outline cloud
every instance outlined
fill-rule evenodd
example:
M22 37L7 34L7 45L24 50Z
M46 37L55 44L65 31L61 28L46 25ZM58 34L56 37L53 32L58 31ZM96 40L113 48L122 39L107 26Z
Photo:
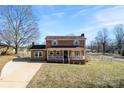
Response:
M105 6L86 6L84 7L83 5L83 9L81 9L74 14L73 13L72 18L75 18L76 17L88 15L91 11L95 11Z
M96 14L96 19L97 23L101 24L99 25L112 26L117 24L121 24L122 23L123 25L124 21L124 11L123 13L124 9L124 6L114 6L116 7L107 8L109 9L104 9Z
M102 28L109 28L107 29L112 28L117 24L124 24L124 11L123 13L124 9L124 6L115 6L107 8L97 11L96 14L93 16L95 16L94 19L90 20L95 22L94 23L93 25L89 25L86 27L79 28L81 29L79 31L87 32L88 30L88 32L92 31L96 31L97 29L97 31L101 29Z
M54 17L54 19L57 18L62 18L63 17L65 13L63 12L55 12L57 13L52 13L48 15L43 15L40 17L44 20L53 20Z
M95 24L89 25L88 25L79 29L80 32L84 32L85 33L88 40L88 43L93 40L94 37L96 36L97 32L103 28L107 28L109 32L108 32L111 36L109 37L113 38L113 37L111 33L113 33L113 32L112 28L113 29L115 25L120 24L124 24L124 11L123 13L124 9L124 6L111 6L113 7L105 8L101 9L94 14L94 19L90 20L91 21Z
M58 13L54 13L51 15L58 17L58 18L62 18L64 16L64 12L56 12Z
M40 17L44 20L50 20L51 19L49 15L43 15Z
M79 16L83 16L87 14L88 14L88 10L87 9L83 9L79 11L73 15L72 14L72 18L78 17Z

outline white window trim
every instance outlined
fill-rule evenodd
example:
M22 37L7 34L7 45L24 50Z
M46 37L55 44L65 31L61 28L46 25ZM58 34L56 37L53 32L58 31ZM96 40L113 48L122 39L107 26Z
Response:
M73 43L74 46L79 46L80 45L80 41L78 40L74 40ZM78 42L78 44L75 43Z
M80 51L75 51L75 56L78 57L81 55ZM76 55L76 52L80 53L78 54L80 55Z
M57 46L58 45L58 41L56 40L52 40L52 46ZM56 42L56 45L54 45L54 42Z
M43 57L43 51L35 51L34 52L34 57ZM38 56L35 56L35 53L37 52L38 54ZM40 53L41 52L41 56L39 56Z

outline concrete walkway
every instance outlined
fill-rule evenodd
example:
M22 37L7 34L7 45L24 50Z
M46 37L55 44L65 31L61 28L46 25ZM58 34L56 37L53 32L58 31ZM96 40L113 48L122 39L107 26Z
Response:
M33 77L37 71L38 71L42 64L43 63L35 63L35 62L33 63L20 61L17 61L9 63L9 67L8 65L6 71L5 70L1 78L0 83L0 88L25 88L30 81Z

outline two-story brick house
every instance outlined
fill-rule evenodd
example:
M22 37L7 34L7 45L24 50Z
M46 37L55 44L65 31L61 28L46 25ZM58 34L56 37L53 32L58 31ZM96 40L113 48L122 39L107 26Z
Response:
M31 60L38 60L50 62L61 62L65 63L80 62L84 62L85 60L86 52L85 47L85 43L86 37L85 39L84 34L81 34L81 36L48 36L44 39L46 39L46 45L34 45L34 42L33 44L31 48L30 47L31 51Z

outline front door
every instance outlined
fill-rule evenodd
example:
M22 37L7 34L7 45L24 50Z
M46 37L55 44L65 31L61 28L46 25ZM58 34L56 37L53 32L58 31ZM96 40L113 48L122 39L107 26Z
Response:
M67 63L68 61L68 51L66 49L64 52L64 62Z

